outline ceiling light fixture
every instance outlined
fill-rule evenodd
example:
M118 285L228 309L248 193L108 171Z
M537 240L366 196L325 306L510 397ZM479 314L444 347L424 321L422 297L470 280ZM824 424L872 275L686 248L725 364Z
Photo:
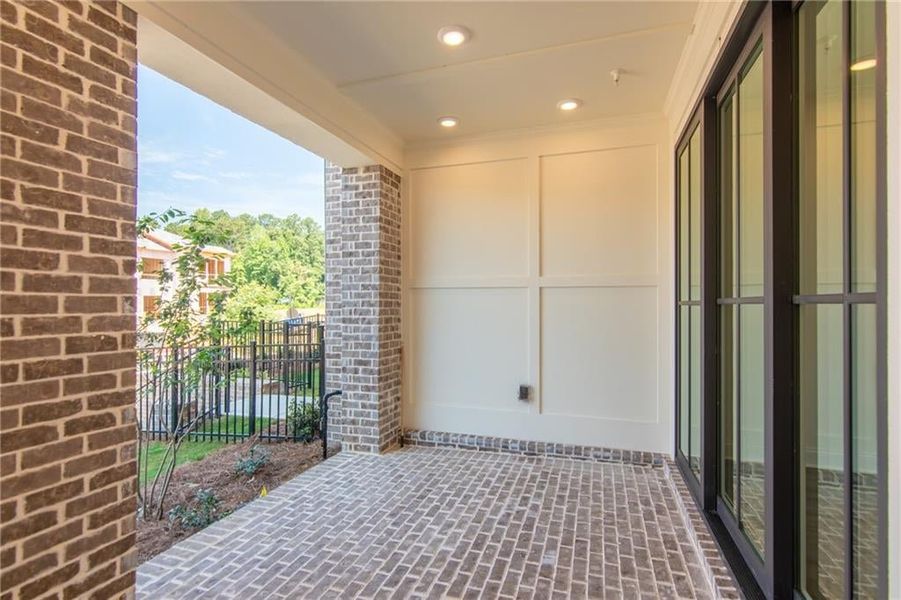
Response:
M459 46L466 42L470 37L469 31L464 27L456 25L442 27L438 32L438 40L445 45L453 47Z
M582 101L573 97L568 99L564 99L557 103L557 109L564 111L570 111L574 110L578 108L582 105Z
M875 68L877 64L877 60L874 58L869 58L867 59L863 59L859 61L852 64L850 68L851 71L856 72L863 71Z
M438 119L438 123L445 128L452 128L458 125L459 119L455 117L451 116L443 116Z

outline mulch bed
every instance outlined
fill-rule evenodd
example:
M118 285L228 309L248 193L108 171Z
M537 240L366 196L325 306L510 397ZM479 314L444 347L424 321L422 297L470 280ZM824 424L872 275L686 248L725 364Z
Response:
M306 443L291 442L275 443L259 443L254 440L248 440L242 443L231 444L197 461L184 464L176 468L166 499L165 514L175 505L193 505L198 490L211 489L221 501L218 514L226 514L259 497L263 485L270 491L323 460L321 441ZM139 517L137 525L138 564L146 561L196 532L171 523L165 515L162 520L145 520ZM255 443L270 454L267 464L252 476L235 473L235 465L239 459L247 456Z

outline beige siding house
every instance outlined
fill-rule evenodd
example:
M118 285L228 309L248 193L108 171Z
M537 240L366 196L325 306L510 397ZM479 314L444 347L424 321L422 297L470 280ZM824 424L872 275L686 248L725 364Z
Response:
M175 276L169 286L170 295L179 282L173 264L179 253L172 247L187 243L182 237L163 230L155 230L137 238L138 270L136 274L137 280L137 315L140 324L147 315L153 315L164 295L159 282L159 274L163 269ZM222 285L216 281L218 277L231 271L231 262L235 254L226 248L212 245L203 248L203 256L207 259L201 287L193 303L196 313L202 316L209 312L209 295L225 289Z

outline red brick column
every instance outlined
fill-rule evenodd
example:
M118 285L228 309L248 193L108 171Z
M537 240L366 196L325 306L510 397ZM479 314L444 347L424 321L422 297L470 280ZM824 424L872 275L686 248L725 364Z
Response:
M0 597L110 597L129 593L135 581L135 432L134 417L136 109L136 14L117 2L0 2L2 24L0 148L0 294L0 535Z

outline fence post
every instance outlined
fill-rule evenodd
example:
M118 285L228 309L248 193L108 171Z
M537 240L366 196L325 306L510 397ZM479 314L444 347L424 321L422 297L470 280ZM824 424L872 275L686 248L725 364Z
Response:
M217 419L221 416L222 406L221 380L222 362L223 355L222 352L221 339L220 344L216 349L214 355L214 362L212 370L213 390L213 397L215 404L215 416Z
M283 359L281 365L283 384L284 382L284 395L289 395L290 376L293 369L289 369L289 364L293 367L293 362L289 361L289 323L286 319L283 323Z
M171 390L171 424L170 428L172 432L173 437L177 439L179 426L180 402L179 398L180 394L180 389L179 382L180 378L179 374L180 372L179 367L180 363L179 358L179 349L176 347L172 349L172 367L171 371L172 375Z
M250 400L249 415L248 434L251 438L255 433L256 426L255 422L256 410L256 393L257 371L257 340L252 340L250 344L251 360L250 383Z
M224 408L226 413L230 413L231 403L231 375L232 349L230 345L225 348L225 377L226 381L224 391Z

